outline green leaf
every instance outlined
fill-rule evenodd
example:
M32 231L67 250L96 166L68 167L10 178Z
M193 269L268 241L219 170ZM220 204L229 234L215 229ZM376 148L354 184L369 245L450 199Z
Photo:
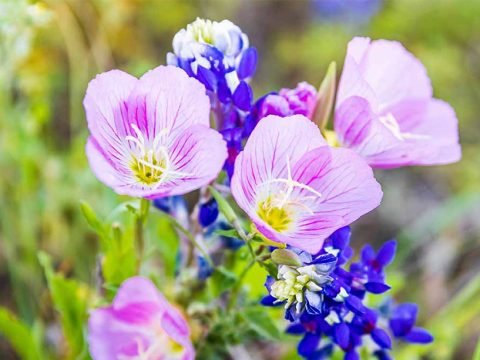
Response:
M46 358L42 353L42 349L36 341L32 331L27 325L23 323L11 312L7 308L0 307L0 333L9 341L13 348L20 357L25 360L38 360Z
M282 334L273 320L270 316L267 310L263 307L256 306L245 309L242 313L243 318L244 318L251 330L252 330L264 339L278 341L281 337Z
M217 266L212 275L208 280L208 284L211 293L213 297L217 297L234 286L237 280L236 274L228 270L222 266Z
M328 122L333 105L335 96L336 82L336 62L331 62L327 70L325 77L322 82L318 91L316 104L314 112L312 116L312 121L317 124L322 131L324 130Z
M71 279L67 279L61 274L54 272L50 258L46 253L40 252L38 256L40 262L44 269L53 304L60 315L61 322L66 341L68 345L68 359L89 359L87 351L84 327L88 318L88 308L89 290L87 286Z
M164 268L165 274L168 278L173 278L175 273L177 262L177 256L179 245L179 240L178 235L169 218L165 216L161 213L157 212L160 216L152 222L154 225L154 232L149 236L160 253L162 264Z
M99 219L97 215L93 209L87 202L81 200L80 205L81 211L87 222L92 229L101 236L104 236L105 231L105 227L103 223Z

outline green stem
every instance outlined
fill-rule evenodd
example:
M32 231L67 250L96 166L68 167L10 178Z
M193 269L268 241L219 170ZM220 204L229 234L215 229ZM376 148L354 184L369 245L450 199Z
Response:
M243 270L238 279L230 294L228 306L228 310L232 310L237 302L238 295L241 288L242 283L245 277L249 271L254 265L257 261L254 257L247 265Z
M144 225L148 217L150 206L150 201L146 199L142 198L140 201L139 212L137 215L135 225L135 235L138 253L139 259L141 263L143 258L145 245L144 230Z
M165 214L166 217L171 221L172 225L188 239L193 246L199 250L202 255L211 267L214 267L214 264L210 256L205 250L196 240L194 236L185 228L172 216L169 214Z

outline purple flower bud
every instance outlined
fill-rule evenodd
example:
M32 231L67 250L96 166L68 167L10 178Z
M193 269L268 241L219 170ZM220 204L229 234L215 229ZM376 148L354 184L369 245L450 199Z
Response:
M244 51L237 69L238 76L241 81L247 78L252 77L256 69L257 61L257 51L254 47L250 47Z

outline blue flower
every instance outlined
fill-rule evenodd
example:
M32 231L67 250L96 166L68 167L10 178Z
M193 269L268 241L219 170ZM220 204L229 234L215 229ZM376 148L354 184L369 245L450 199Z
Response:
M222 134L227 143L229 154L224 167L228 175L227 182L231 178L236 157L242 148L242 142L250 133L243 130L252 105L253 93L248 81L253 77L257 66L258 56L256 49L249 46L248 38L239 27L227 20L219 22L201 19L197 18L194 22L178 32L173 39L173 53L167 54L167 63L181 68L204 84L211 101L212 109L217 128Z
M279 264L277 280L269 277L265 285L270 294L262 300L262 304L268 306L284 304L285 308L285 318L292 323L286 331L291 334L304 334L298 346L298 354L307 359L326 359L337 348L344 352L344 358L349 360L360 359L358 350L366 336L375 344L371 354L381 360L391 359L388 351L392 348L392 337L409 342L426 343L434 339L426 330L414 326L416 320L417 308L415 304L403 304L398 306L386 305L378 309L373 309L366 306L363 300L366 293L379 294L391 289L385 282L385 269L394 259L396 248L396 241L388 241L376 252L369 244L363 247L359 261L348 264L354 252L349 245L351 234L350 227L345 227L337 231L328 238L321 252L314 256L299 250L290 248L279 255L272 252L272 260L283 264ZM388 322L389 328L381 327Z

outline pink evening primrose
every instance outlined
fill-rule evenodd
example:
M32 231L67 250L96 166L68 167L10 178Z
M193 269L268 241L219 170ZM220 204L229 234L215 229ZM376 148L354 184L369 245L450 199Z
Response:
M91 312L88 324L88 341L90 353L94 360L192 360L196 357L190 338L190 331L186 321L179 311L167 302L150 280L140 277L134 277L125 281L118 291L112 305L96 309Z
M343 73L340 82L337 97L334 125L340 144L354 150L366 159L371 166L377 168L392 168L413 165L431 165L457 162L461 157L461 149L459 143L457 118L451 106L445 102L432 97L432 89L425 67L398 42L382 40L372 41L368 38L355 38L349 42Z
M209 118L210 104L203 85L195 79L191 78L181 69L170 66L160 66L146 73L139 79L119 70L113 70L99 75L89 83L84 102L90 135L87 143L86 150L90 165L97 178L120 194L136 197L153 198L187 193L207 184L217 177L227 156L226 144L218 132L210 128Z
M336 230L351 223L378 206L383 195L380 186L375 180L371 169L359 155L349 149L329 147L315 124L303 115L295 115L283 118L271 115L260 121L248 140L244 150L236 160L231 186L233 196L240 207L248 214L260 233L270 240L294 246L311 253L317 253L322 247L323 241Z

